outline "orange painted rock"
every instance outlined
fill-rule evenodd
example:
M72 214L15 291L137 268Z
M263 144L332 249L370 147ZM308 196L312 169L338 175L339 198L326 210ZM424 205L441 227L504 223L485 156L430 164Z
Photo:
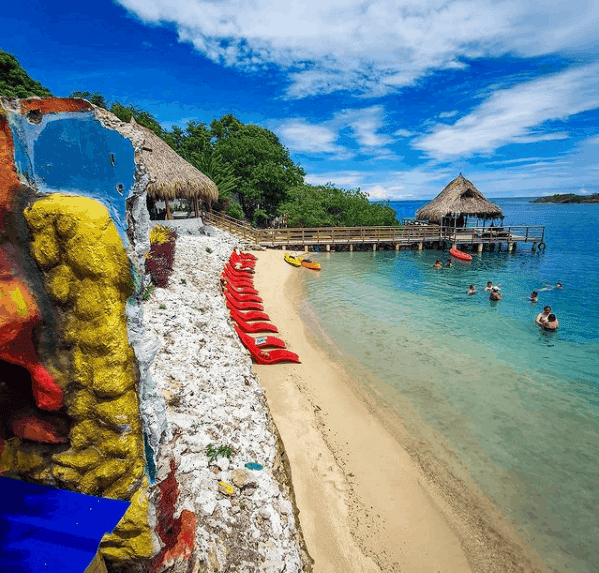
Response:
M14 434L20 438L32 440L39 442L50 443L63 443L67 441L66 438L61 437L57 432L54 426L48 422L29 416L15 421L12 426Z

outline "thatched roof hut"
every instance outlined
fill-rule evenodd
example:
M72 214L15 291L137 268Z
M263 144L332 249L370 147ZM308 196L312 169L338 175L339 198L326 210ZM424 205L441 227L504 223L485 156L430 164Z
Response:
M480 191L474 186L472 182L464 178L461 174L452 181L429 203L417 211L416 216L417 220L423 220L446 226L464 226L469 215L483 220L490 219L503 218L503 212L498 206L488 201Z
M145 139L140 151L141 159L151 178L147 190L148 195L154 198L162 198L172 199L176 197L181 197L189 199L196 197L208 201L216 201L219 197L219 190L212 180L182 158L165 142L150 130L138 124L131 118L130 123L143 134Z

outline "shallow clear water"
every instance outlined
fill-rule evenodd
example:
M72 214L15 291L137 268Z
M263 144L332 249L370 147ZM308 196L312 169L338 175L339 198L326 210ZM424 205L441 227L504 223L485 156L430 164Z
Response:
M498 252L475 255L471 264L457 262L451 267L436 271L431 267L439 251L391 251L317 254L323 268L322 273L304 273L308 304L352 371L366 370L381 382L376 392L386 398L414 436L427 431L427 439L437 440L439 456L448 445L484 492L549 565L560 571L597 571L599 567L599 306L595 292L599 283L599 205L564 205L536 204L514 199L497 201L506 214L505 224L545 224L547 249L544 253L531 253L530 246L521 246L516 253ZM557 333L540 332L533 320L544 304L550 304L561 322ZM501 285L503 300L493 304L482 289L488 279ZM541 291L539 303L532 304L525 299L533 290L562 280L565 289ZM392 204L401 216L412 216L422 202ZM481 292L468 298L465 293L470 283L477 284ZM364 377L364 384L373 385L370 377Z

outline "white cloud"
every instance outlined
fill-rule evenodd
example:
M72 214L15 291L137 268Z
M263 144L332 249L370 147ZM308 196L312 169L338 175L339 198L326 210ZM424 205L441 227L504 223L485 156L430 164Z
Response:
M431 133L413 141L413 146L438 159L460 156L489 153L508 143L528 143L568 137L565 133L538 132L538 128L548 121L565 119L576 114L599 107L599 64L580 67L546 77L523 83L511 88L496 91L478 107L452 125L438 124Z
M588 139L587 138L587 143L594 144L599 144L599 135L597 135Z
M348 152L342 147L335 144L338 135L336 131L324 125L312 124L303 119L292 119L279 124L277 128L277 132L281 140L292 152L309 154L330 153L339 156L347 156ZM277 123L272 122L274 126Z
M293 152L311 154L329 153L335 155L335 159L347 159L353 157L358 153L368 155L376 159L387 159L397 157L385 147L394 141L392 137L378 131L385 126L385 115L383 106L372 106L367 108L357 109L345 109L335 113L332 119L317 124L309 122L303 118L268 122L279 134L284 145ZM343 134L354 140L358 146L357 150L344 147L337 143Z
M221 64L250 70L262 66L275 65L290 72L289 97L296 98L342 90L382 95L414 82L434 69L459 69L465 67L461 59L500 55L508 53L533 56L561 51L579 52L592 51L597 41L599 26L599 3L582 0L547 0L535 3L516 0L357 0L305 0L301 3L278 0L219 0L117 0L126 8L148 23L173 23L178 30L180 40L192 43L206 57Z
M449 118L453 117L458 114L458 110L453 110L451 111L445 112L441 112L439 115L440 118Z
M341 171L337 172L327 172L320 174L310 174L305 177L306 182L312 185L324 185L330 182L334 184L335 186L347 189L354 189L360 186L360 183L363 178L364 174L356 171Z
M414 133L408 130L404 129L398 129L392 134L397 137L404 138L410 137L414 135Z

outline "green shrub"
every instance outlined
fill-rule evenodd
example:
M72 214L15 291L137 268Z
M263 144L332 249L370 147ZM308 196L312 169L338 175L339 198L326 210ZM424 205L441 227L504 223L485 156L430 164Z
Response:
M236 219L241 220L243 219L245 215L243 209L240 204L236 202L232 202L227 208L226 211L229 216Z

